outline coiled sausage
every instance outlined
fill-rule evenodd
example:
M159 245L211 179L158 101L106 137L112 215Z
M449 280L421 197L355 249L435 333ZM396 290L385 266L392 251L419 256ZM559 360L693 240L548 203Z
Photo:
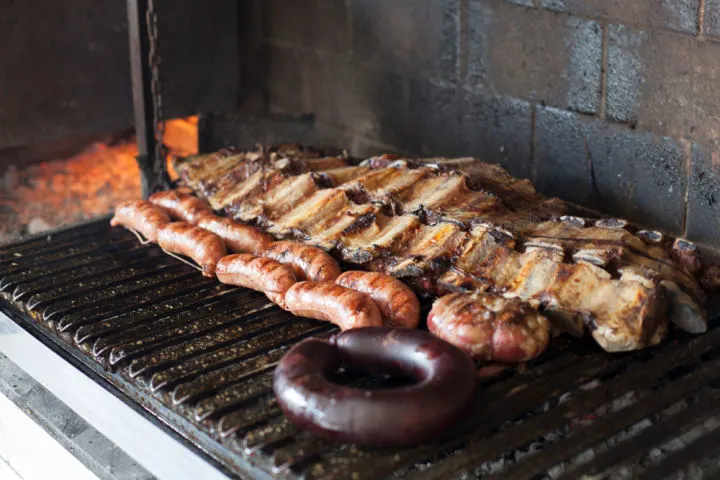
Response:
M407 446L435 439L463 418L471 406L475 391L475 365L467 353L423 331L411 329L363 328L341 333L327 341L314 338L305 340L296 345L283 357L275 370L273 386L278 403L285 415L296 425L328 440L374 446ZM412 384L394 388L374 389L337 384L328 377L328 372L336 371L343 366L366 373L380 373L403 376L412 379Z
M319 282L305 281L294 284L285 294L285 301L286 309L297 315L332 322L339 326L342 330L373 326L382 326L382 317L376 304L368 295L335 284L331 282Z
M395 327L415 328L419 325L420 313L420 304L417 297L410 288L400 281L388 275L376 272L348 271L341 274L336 280L336 284L367 294L373 299L379 308L386 326Z

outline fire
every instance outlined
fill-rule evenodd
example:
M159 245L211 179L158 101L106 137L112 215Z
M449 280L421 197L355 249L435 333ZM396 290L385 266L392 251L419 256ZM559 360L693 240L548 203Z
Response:
M88 146L72 157L45 161L18 168L11 166L0 179L0 244L6 243L26 234L34 234L48 229L79 222L111 212L119 202L141 197L139 169L136 161L137 147L134 137L117 142L97 142ZM168 163L169 167L173 157L197 153L197 116L166 121L165 142L169 148ZM171 178L176 178L175 172L170 168Z

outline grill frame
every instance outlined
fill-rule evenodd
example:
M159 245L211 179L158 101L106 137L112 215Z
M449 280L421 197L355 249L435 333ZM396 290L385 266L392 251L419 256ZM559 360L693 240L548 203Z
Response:
M79 352L66 342L56 336L47 328L39 325L4 299L0 299L0 312L8 317L24 330L50 350L61 357L134 411L160 428L163 432L179 442L226 475L231 477L239 471L257 478L272 478L265 472L253 466L240 457L224 448L211 448L215 443L206 433L146 393L132 385L120 375L109 371L100 364L91 362L86 358L78 356ZM199 439L211 447L206 450L200 447L198 443L191 441L188 436ZM228 464L236 466L235 473L226 466ZM185 431L185 435L178 432ZM228 462L224 465L221 461Z
M561 338L554 341L550 353L531 365L525 373L498 376L482 382L475 404L485 405L485 411L471 414L466 423L453 430L449 436L427 445L397 451L397 458L389 451L352 452L350 447L336 448L287 427L287 421L277 415L266 417L267 423L244 431L255 433L255 437L236 438L233 428L244 411L231 401L222 409L222 403L215 405L217 424L214 428L205 427L195 419L186 417L192 409L182 410L168 406L162 388L153 394L152 385L144 377L128 378L128 371L111 371L109 361L98 362L92 359L92 351L75 346L72 334L57 332L56 328L62 324L58 314L45 315L46 321L37 321L7 299L8 293L4 291L0 310L40 341L124 402L227 474L238 474L267 479L272 475L295 477L297 472L287 466L311 468L318 457L325 460L338 458L337 470L325 474L356 472L363 477L388 476L403 466L421 463L433 458L442 450L457 450L452 446L462 443L462 438L470 439L474 448L463 446L457 454L451 453L424 471L406 470L405 475L414 478L445 478L448 474L474 467L480 461L507 454L504 449L495 448L500 437L520 448L523 441L532 436L533 431L541 435L556 423L545 428L548 418L563 421L562 411L577 418L579 408L591 409L603 405L613 398L605 399L595 390L577 394L566 403L529 416L519 427L513 426L502 432L497 431L503 420L512 421L543 404L548 397L554 398L568 391L577 392L578 385L603 376L609 377L603 387L614 385L619 396L633 389L635 380L646 387L652 384L644 376L664 378L676 358L692 365L692 357L698 352L691 347L705 346L718 351L711 360L715 364L720 353L720 329L714 328L707 334L699 336L678 335L658 348L631 354L611 355L600 352L588 342L580 342ZM185 267L173 259L155 254L160 250L153 246L138 247L129 233L119 229L109 230L106 217L75 227L63 229L12 245L0 247L0 285L5 286L9 252L20 251L33 252L37 247L46 258L54 258L50 266L62 265L69 258L82 259L88 233L96 233L94 252L110 252L120 243L134 252L145 251L151 259L173 272L186 272ZM568 444L567 439L560 439L557 444L550 443L546 448L555 456L536 455L509 467L499 478L531 478L527 469L528 463L539 469L553 458L562 460L569 456L558 446ZM265 318L289 315L273 306L250 312L250 319L232 320L209 327L205 332L218 332L229 325L261 325ZM263 329L246 331L255 338L303 321L299 320L283 320L278 317L277 321L270 319ZM621 416L647 418L639 402L605 417L617 420ZM262 305L261 295L234 289L222 297L219 303L234 297L245 298ZM692 443L677 454L667 456L665 462L676 462L691 457ZM305 332L328 334L334 330L325 324L313 322ZM73 247L78 241L82 245L75 257L53 256ZM267 355L262 346L241 357L246 360ZM720 430L713 430L701 439L707 449ZM103 235L125 239L116 244L102 245ZM616 448L584 466L586 470L616 452ZM28 260L39 269L47 265L32 255ZM232 339L225 343L214 344L214 351L222 350L232 344ZM664 369L649 371L642 367L646 364L665 366ZM25 304L35 296L29 295L19 297L19 304ZM129 315L137 305L128 306L119 315ZM235 312L235 307L225 305L219 312ZM230 381L212 394L239 383ZM44 289L53 293L52 282L44 282ZM200 285L211 285L194 272ZM266 374L274 364L268 363L260 370ZM224 369L233 366L233 361L218 364ZM699 385L694 391L704 388L705 377L701 377ZM713 400L717 398L719 387L712 387ZM70 272L83 266L71 266L61 271ZM189 339L197 339L203 332L185 336ZM312 478L313 470L299 470ZM112 274L114 268L108 268L102 274ZM55 236L52 244L42 239ZM208 292L222 289L206 286ZM586 428L597 432L603 426ZM127 270L130 266L118 266L119 271ZM125 279L116 283L124 289ZM634 377L624 370L629 365ZM241 379L256 378L246 373ZM121 260L127 252L119 249ZM22 278L21 268L13 270ZM103 287L90 287L91 293ZM219 372L218 366L206 372ZM133 363L126 363L121 369L126 369ZM288 346L294 337L290 337L284 347ZM141 265L143 253L137 255ZM654 407L661 408L664 399ZM174 337L169 342L181 343ZM224 440L222 433L230 431ZM221 296L210 296L211 301Z

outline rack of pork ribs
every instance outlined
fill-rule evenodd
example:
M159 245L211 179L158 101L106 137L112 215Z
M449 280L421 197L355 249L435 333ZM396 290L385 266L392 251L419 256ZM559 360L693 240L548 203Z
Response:
M658 232L636 229L623 220L580 216L563 201L541 197L529 181L516 179L501 167L468 158L406 159L385 155L361 161L293 145L245 151L231 149L179 159L174 166L180 177L180 185L208 203L216 214L259 229L277 239L286 239L317 247L333 255L345 269L376 271L401 280L422 297L436 298L459 292L468 293L460 305L443 305L447 309L462 309L468 298L488 296L506 301L519 301L541 311L549 320L554 333L565 332L579 336L588 332L603 349L613 352L641 349L658 343L665 337L670 322L682 330L700 334L707 329L704 286L710 288L717 284L716 269L703 267L696 244ZM536 315L515 315L512 322L536 321Z

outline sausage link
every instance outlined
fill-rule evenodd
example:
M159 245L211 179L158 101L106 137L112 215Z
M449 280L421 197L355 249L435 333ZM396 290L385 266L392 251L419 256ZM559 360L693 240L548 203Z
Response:
M290 268L274 260L249 254L234 254L223 257L217 264L216 271L218 280L223 283L248 288L265 293L268 299L285 309L284 297L287 290L298 281Z
M226 254L225 245L221 238L211 232L207 231L184 222L174 222L168 224L158 231L158 244L167 251L189 257L201 267L203 275L209 277L214 277L217 262Z
M200 218L197 224L200 228L205 229L214 233L220 237L225 241L228 250L239 253L249 253L256 254L265 250L274 241L273 237L265 233L254 227L236 222L229 218L208 215Z
M331 282L318 282L307 281L294 284L285 294L286 309L296 315L321 320L329 321L339 326L342 330L382 325L382 320L380 312L374 301L366 294L337 285Z
M180 192L176 190L169 190L155 193L149 197L149 201L154 204L167 210L171 218L189 223L195 226L201 218L206 215L213 215L212 207L206 202L192 195Z
M292 241L278 241L272 243L266 250L262 252L262 256L276 260L292 268L295 274L298 279L319 282L334 281L341 273L340 267L333 257L319 248Z
M116 209L113 217L109 223L114 227L120 225L130 229L136 230L142 234L148 241L157 242L158 234L159 229L171 222L170 218L164 210L147 201L139 200L141 201L129 201L121 203Z
M550 333L550 324L548 319L528 304L517 299L507 299L498 295L485 294L453 293L437 299L433 304L427 320L428 328L433 334L466 351L476 358L511 363L523 362L538 356L548 345Z
M336 280L336 284L367 294L373 299L379 308L386 326L402 328L415 328L419 325L420 313L420 304L417 297L410 288L400 281L388 275L376 272L348 271L341 274Z

